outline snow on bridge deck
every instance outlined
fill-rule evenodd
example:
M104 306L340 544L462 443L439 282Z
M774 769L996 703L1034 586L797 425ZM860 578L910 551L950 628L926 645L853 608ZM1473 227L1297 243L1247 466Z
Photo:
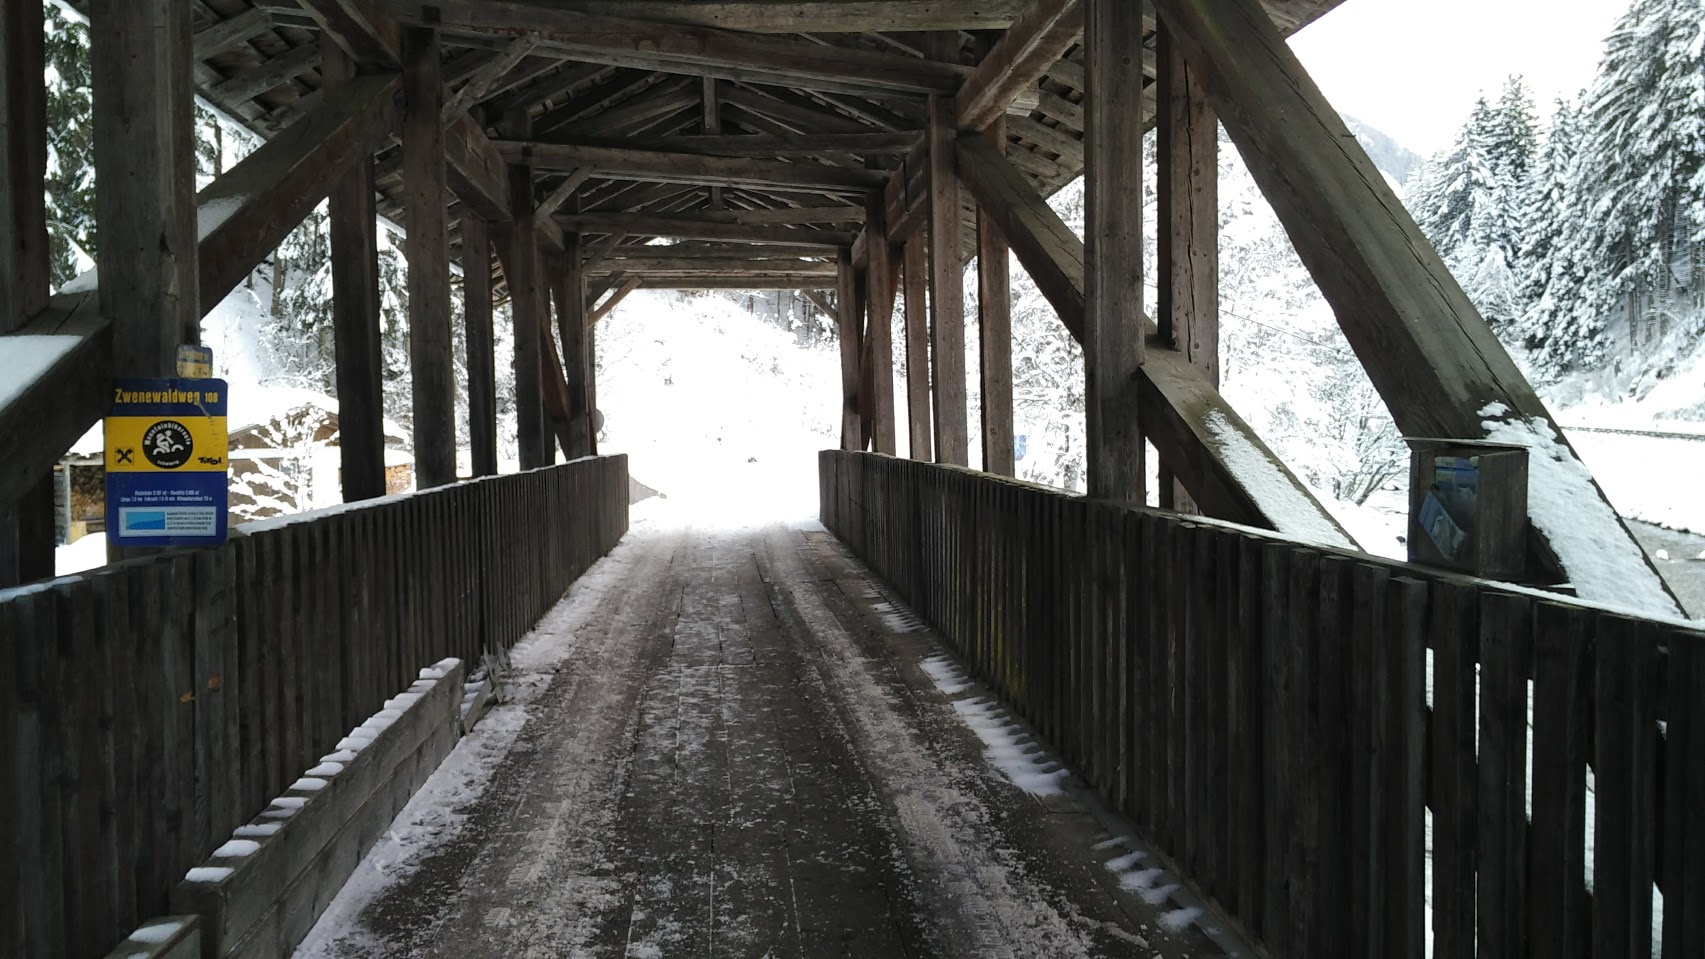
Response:
M517 648L513 703L497 708L462 744L393 825L298 952L298 959L390 957L745 956L754 957L1046 957L1224 955L1228 944L1129 834L946 659L939 643L827 534L778 525L730 531L666 529L644 522Z

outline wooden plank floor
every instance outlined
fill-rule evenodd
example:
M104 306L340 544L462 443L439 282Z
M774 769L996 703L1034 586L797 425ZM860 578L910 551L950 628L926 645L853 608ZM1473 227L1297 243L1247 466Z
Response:
M454 957L460 959L555 957L1065 957L1223 954L1195 923L1174 931L1162 920L1178 903L1149 904L1104 866L1129 850L1120 825L1077 788L1039 800L1013 786L983 758L984 746L921 665L943 651L830 536L786 527L724 531L664 530L640 526L617 552L626 574L590 598L578 590L541 626L545 644L561 641L569 650L526 709L524 725L499 755L463 757L482 737L477 731L427 786L427 795L454 795L454 780L480 761L496 765L486 785L460 809L462 825L405 864L365 864L334 908L298 957ZM398 822L436 814L418 799ZM381 881L379 867L405 878Z

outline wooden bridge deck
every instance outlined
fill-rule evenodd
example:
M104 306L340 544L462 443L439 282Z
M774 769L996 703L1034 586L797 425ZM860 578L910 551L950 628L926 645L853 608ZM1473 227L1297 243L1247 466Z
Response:
M1069 779L1060 794L1039 798L1018 789L983 758L984 746L951 703L977 697L977 687L945 693L922 667L944 647L889 599L873 576L828 535L777 526L724 533L640 527L608 560L623 572L578 587L518 653L517 705L461 745L475 762L451 760L397 823L405 833L486 753L502 751L489 784L464 810L468 822L454 837L416 853L408 877L373 893L378 868L397 852L382 843L297 955L311 957L751 956L1046 957L1224 954L1198 924L1167 932L1180 906L1162 894L1154 905L1107 864L1142 873L1122 825ZM528 718L509 745L504 738L523 708ZM1152 898L1159 875L1141 874Z

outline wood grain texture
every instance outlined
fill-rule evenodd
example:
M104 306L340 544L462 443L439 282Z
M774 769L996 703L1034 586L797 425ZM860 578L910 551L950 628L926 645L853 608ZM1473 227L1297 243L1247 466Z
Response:
M441 121L444 93L440 72L440 44L436 31L411 27L403 32L404 108L402 123L407 233L405 251L408 260L410 369L412 383L415 474L419 488L445 485L456 480L455 376L453 366L449 274L448 228L445 209L447 193L444 126Z
M496 475L498 471L496 372L492 310L492 289L490 225L476 214L467 213L462 217L462 249L469 434L473 476Z
M932 403L930 396L930 377L927 290L928 286L928 252L923 236L915 234L904 241L902 275L904 291L906 376L908 415L909 458L927 462L933 459Z
M1091 497L1140 503L1146 502L1145 440L1141 428L1138 371L1144 360L1142 212L1143 202L1143 167L1134 159L1141 156L1143 133L1141 119L1122 105L1139 99L1143 85L1143 4L1116 0L1084 0L1088 119L1086 135L1085 202L1086 309L1084 327L1087 493Z
M953 108L950 98L934 97L929 104L929 291L935 461L954 465L969 465L965 354L961 201Z
M892 455L897 452L897 439L893 361L893 315L897 292L895 255L887 240L880 195L872 193L867 200L865 237L870 247L865 275L866 283L865 299L867 312L865 351L868 356L870 399L874 428L871 443L873 451Z
M370 140L368 150L351 160L343 173L330 182L329 211L332 252L332 303L339 411L341 484L346 503L385 495L382 351L374 176ZM339 101L355 80L353 63L339 46L329 49L323 72L323 91L334 101ZM385 99L391 126L395 121L393 82Z
M1011 288L1008 246L989 212L979 204L977 218L979 358L983 471L1012 477L1016 471L1013 431ZM1004 118L988 125L985 132L997 149L1004 150L1006 139Z
M1045 72L1070 52L1084 32L1085 16L1083 0L1037 0L1014 22L966 80L956 96L956 119L960 129L981 130L1003 117L1009 104L1023 92L1032 91Z
M842 382L841 449L855 451L863 449L862 426L859 407L860 359L862 348L862 317L857 308L856 277L850 249L839 251L837 262L836 313Z
M101 230L97 260L101 313L113 327L113 374L120 376L169 376L175 374L177 345L199 342L199 270L194 182L193 94L191 13L186 5L166 0L97 0L90 5L96 178L105 185L96 196L96 220Z

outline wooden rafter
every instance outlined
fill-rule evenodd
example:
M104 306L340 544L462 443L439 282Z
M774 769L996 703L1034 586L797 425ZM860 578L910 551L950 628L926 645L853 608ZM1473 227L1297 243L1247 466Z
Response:
M981 130L1006 112L1008 105L1022 92L1034 87L1038 79L1073 47L1082 35L1084 22L1082 0L1037 0L982 61L957 94L956 105L959 127Z
M525 160L544 170L571 170L590 169L601 175L660 182L821 188L836 190L859 191L881 187L886 181L886 175L875 171L743 158L671 153L615 147L602 147L519 141L498 141L497 150L512 161Z
M952 93L967 70L956 65L925 61L893 54L830 47L793 40L710 28L664 24L646 20L567 11L553 5L507 0L388 0L389 8L404 22L429 24L452 33L508 37L535 29L549 46L581 60L621 66L635 66L697 76L718 76L807 88L854 91L883 90L915 94Z

